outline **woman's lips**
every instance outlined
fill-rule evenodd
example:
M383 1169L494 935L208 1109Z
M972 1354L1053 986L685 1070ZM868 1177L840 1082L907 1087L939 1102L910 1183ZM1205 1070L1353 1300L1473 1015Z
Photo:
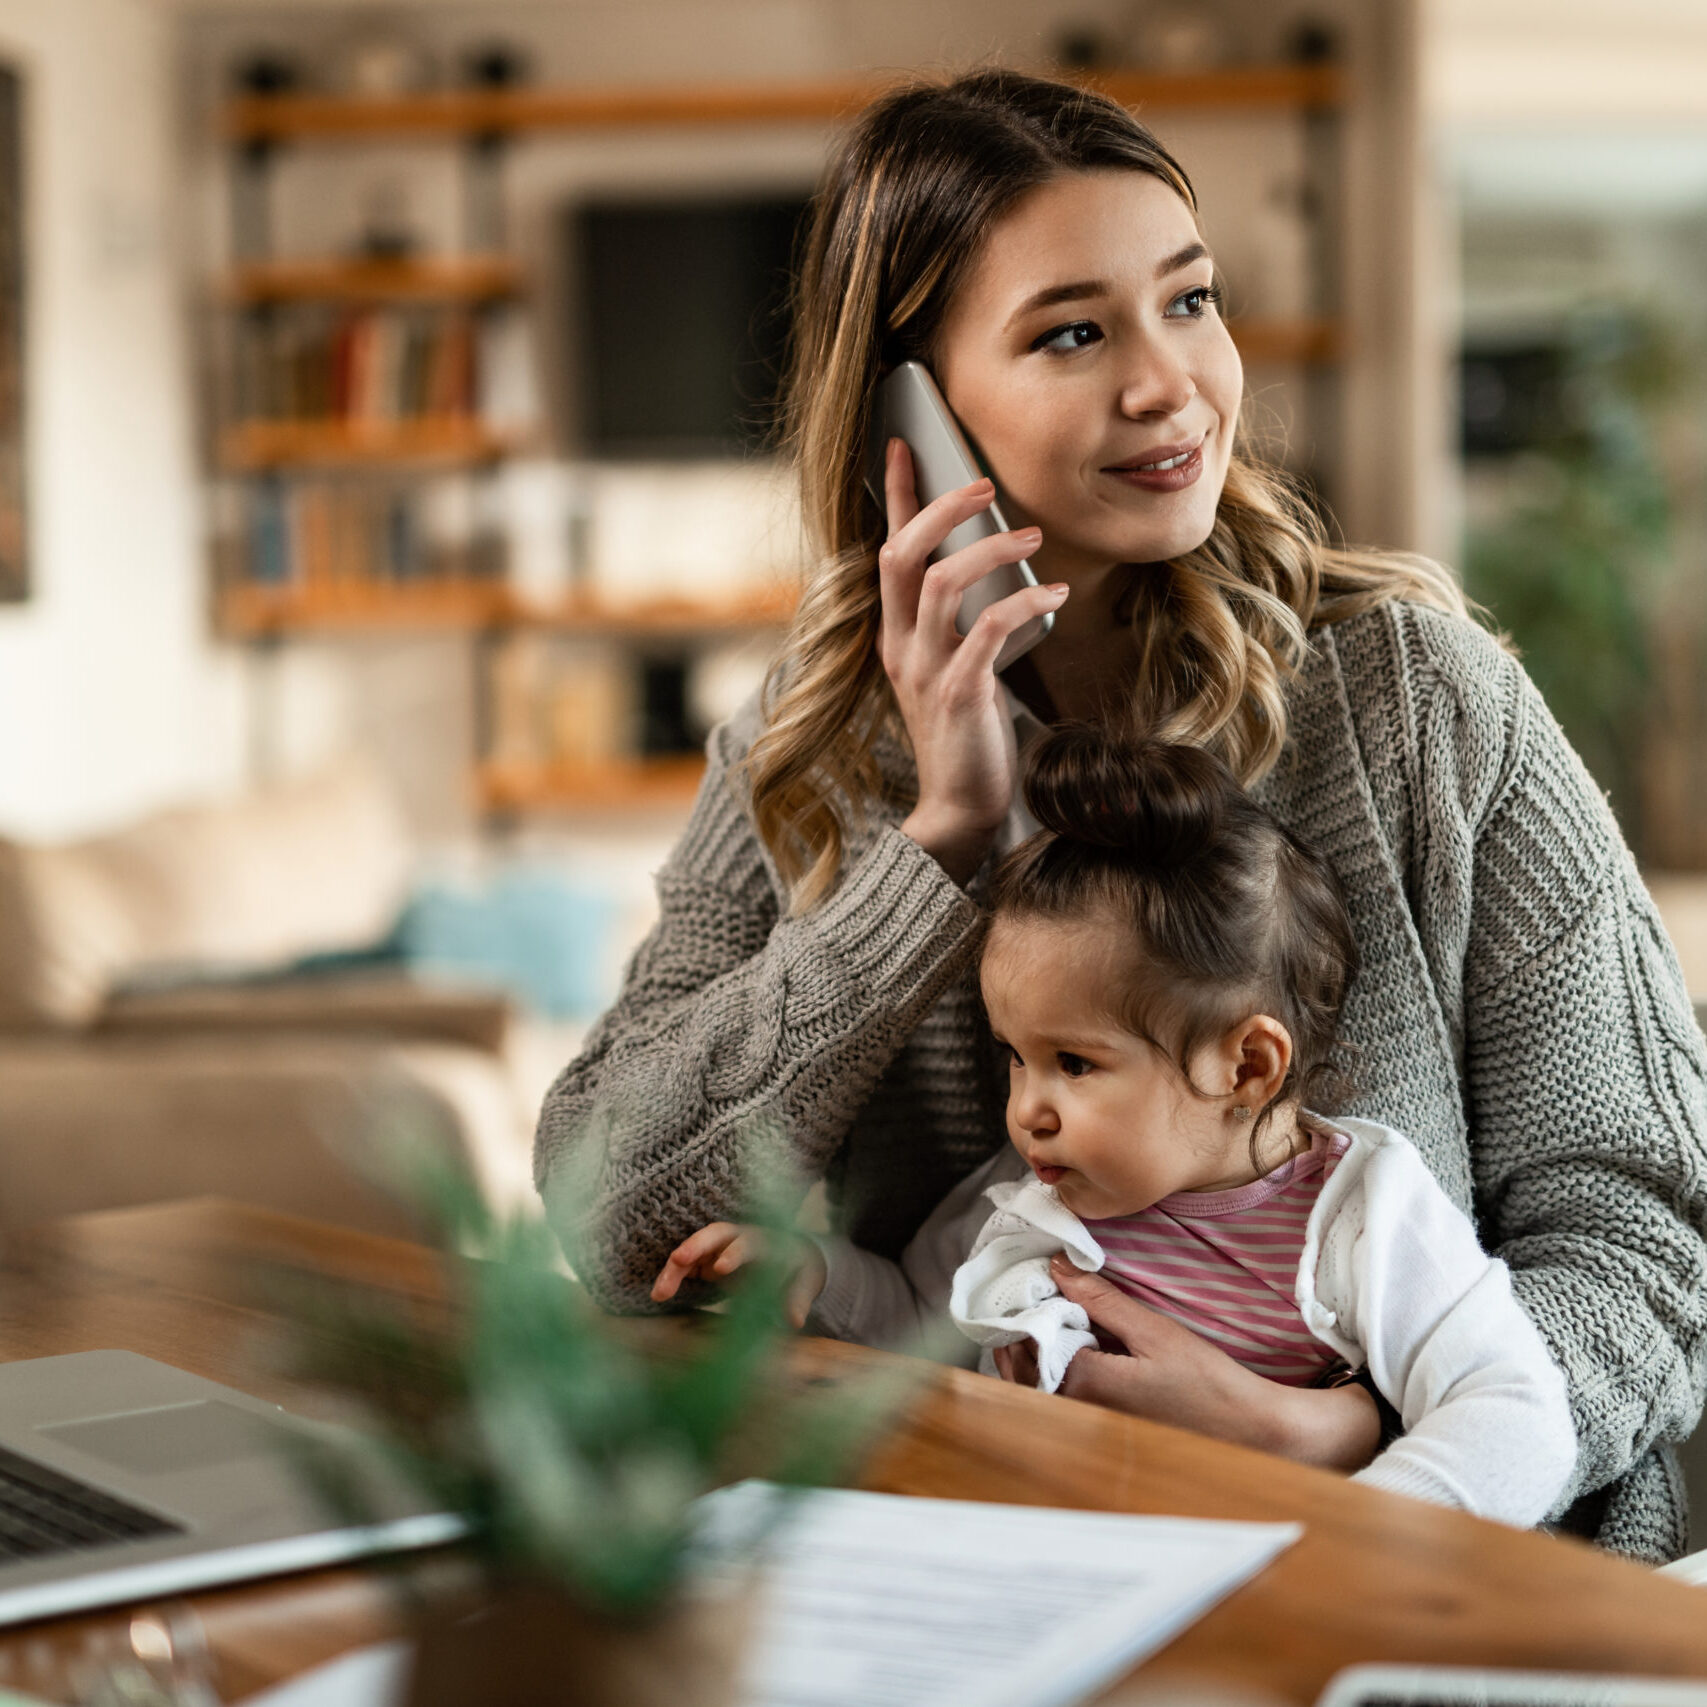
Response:
M1203 470L1202 450L1203 440L1188 449L1164 450L1160 456L1150 458L1141 464L1126 464L1107 467L1103 472L1128 485L1151 491L1170 492L1181 490L1192 485L1201 477Z

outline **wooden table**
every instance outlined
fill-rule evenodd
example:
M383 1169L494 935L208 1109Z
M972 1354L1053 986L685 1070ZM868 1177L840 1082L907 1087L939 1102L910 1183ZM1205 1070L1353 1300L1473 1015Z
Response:
M1357 1486L1330 1474L953 1370L934 1370L905 1421L868 1465L862 1485L880 1491L1150 1513L1258 1520L1303 1520L1302 1542L1136 1672L1109 1700L1134 1701L1184 1687L1308 1704L1338 1668L1361 1660L1454 1662L1707 1677L1707 1595L1575 1542L1511 1530ZM259 1261L370 1285L431 1311L443 1297L433 1254L407 1244L212 1200L78 1217L17 1237L0 1256L0 1360L106 1347L132 1349L280 1402L294 1395L264 1349L277 1321L253 1281ZM390 1598L369 1573L340 1569L190 1597L209 1634L227 1700L398 1629ZM47 1641L68 1652L121 1617L67 1619L0 1637L0 1663ZM799 1345L800 1373L819 1380L866 1369L883 1354L810 1339Z

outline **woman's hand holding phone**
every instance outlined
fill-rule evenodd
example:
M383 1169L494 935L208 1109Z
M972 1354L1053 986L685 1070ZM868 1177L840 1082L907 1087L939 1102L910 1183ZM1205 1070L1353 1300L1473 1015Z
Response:
M991 505L996 492L986 478L918 507L911 457L903 441L890 440L885 463L885 496L889 538L878 555L881 596L880 656L911 739L919 777L919 802L901 827L963 885L976 870L1012 803L1020 772L1013 730L994 667L1008 635L1063 604L1068 590L1060 584L1024 588L986 607L963 638L954 625L965 590L994 568L1026 558L1036 551L1042 536L1034 527L993 535L931 564L928 559L953 529Z

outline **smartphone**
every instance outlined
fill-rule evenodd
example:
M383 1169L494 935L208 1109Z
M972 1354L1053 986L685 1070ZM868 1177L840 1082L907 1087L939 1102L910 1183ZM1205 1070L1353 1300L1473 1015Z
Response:
M916 493L920 506L986 476L928 369L921 362L903 362L882 381L873 405L871 434L867 449L867 484L881 509L885 509L884 480L886 448L890 438L901 438L912 454ZM997 566L965 592L956 618L957 631L965 636L983 609L1012 593L1039 584L1027 561ZM929 560L935 562L983 538L1009 530L998 500L948 534ZM1054 613L1043 613L1010 635L996 658L995 670L1002 671L1049 635Z
M1515 1671L1421 1664L1409 1665L1365 1664L1348 1667L1333 1677L1315 1707L1702 1707L1707 1701L1707 1685L1699 1680L1664 1680L1633 1676Z

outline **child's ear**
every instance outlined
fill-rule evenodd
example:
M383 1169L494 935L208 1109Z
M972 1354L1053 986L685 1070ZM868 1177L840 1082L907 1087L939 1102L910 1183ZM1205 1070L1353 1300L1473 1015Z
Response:
M1227 1094L1241 1106L1256 1112L1277 1096L1291 1067L1293 1048L1289 1032L1281 1022L1265 1014L1255 1014L1236 1025L1224 1040L1223 1057L1227 1070Z

